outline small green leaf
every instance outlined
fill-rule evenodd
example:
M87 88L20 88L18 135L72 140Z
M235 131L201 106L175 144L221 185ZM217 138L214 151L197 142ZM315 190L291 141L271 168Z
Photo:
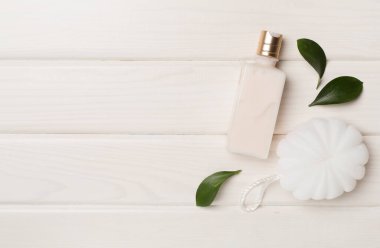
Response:
M205 207L211 205L211 204L215 198L222 184L229 178L241 172L241 170L236 170L238 171L223 171L217 172L211 175L204 179L198 187L196 194L196 205L198 206Z
M354 77L346 76L342 76L337 78L336 78L329 82L319 93L316 98L309 106L320 105L336 104L348 102L353 100L359 97L363 89L363 82Z
M321 80L325 71L327 61L326 56L322 48L317 43L312 40L303 38L304 39L298 39L297 42L298 49L301 54L308 63L315 69L319 76L318 84L317 85L317 90L320 85L321 81Z

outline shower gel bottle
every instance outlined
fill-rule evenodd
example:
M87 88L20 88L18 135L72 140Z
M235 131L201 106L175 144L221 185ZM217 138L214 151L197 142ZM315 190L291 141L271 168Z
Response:
M280 104L286 76L284 72L275 67L278 61L282 40L282 35L267 31L261 31L259 43L257 50L257 56L254 62L247 62L243 67L239 90L238 97L233 118L228 134L228 146L227 148L230 152L252 156L262 159L268 158L269 151L273 135Z

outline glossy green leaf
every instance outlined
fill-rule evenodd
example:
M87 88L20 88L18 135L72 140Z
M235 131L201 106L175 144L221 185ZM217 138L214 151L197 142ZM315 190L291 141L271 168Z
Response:
M297 46L300 53L309 64L315 69L319 76L318 84L317 85L317 90L320 85L321 81L321 80L325 71L327 61L326 56L322 48L317 43L312 40L303 38L304 39L301 39L297 40Z
M196 205L199 206L205 207L211 205L211 204L215 198L222 184L228 179L232 176L233 176L241 172L241 170L236 170L238 171L223 171L217 172L211 175L204 179L198 187L196 194Z
M320 105L336 104L348 102L353 100L359 97L363 89L363 82L354 77L346 76L342 76L337 78L336 78L329 82L319 93L316 98L309 106Z

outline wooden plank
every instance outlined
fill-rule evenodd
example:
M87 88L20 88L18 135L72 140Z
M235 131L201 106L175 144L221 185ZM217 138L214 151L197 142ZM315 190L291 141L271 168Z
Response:
M346 0L343 6L340 2L327 0L313 1L296 0L284 1L263 1L255 0L223 1L215 0L203 1L185 0L179 1L167 0L153 1L147 0L133 1L117 0L65 1L38 0L38 1L16 0L3 2L0 11L0 58L58 58L147 59L155 58L174 59L224 59L253 57L260 29L268 29L285 34L283 58L287 60L301 58L296 49L296 39L304 37L315 39L324 47L329 59L380 59L379 43L378 35L380 4L377 0Z
M0 133L117 133L140 134L222 134L226 133L231 117L241 69L240 62L117 62L65 61L1 61L0 66ZM287 133L300 123L314 117L333 116L346 120L355 125L365 134L379 134L380 115L378 113L378 94L380 87L378 82L380 61L354 62L329 62L324 79L325 83L338 76L345 75L356 76L364 82L364 91L360 99L353 103L335 106L307 107L317 94L316 87L317 75L305 61L282 62L280 66L287 74L288 78L276 130L277 135Z
M1 246L16 248L33 247L46 248L51 247L68 248L73 246L87 248L113 247L117 248L132 247L136 248L149 247L206 247L218 247L222 248L237 247L245 248L252 247L285 247L304 248L306 243L308 248L355 248L359 247L376 248L380 245L380 237L378 233L380 226L380 208L347 208L285 207L265 207L252 214L245 214L235 207L230 208L226 207L209 209L203 209L192 207L158 207L152 208L130 207L122 210L110 211L77 211L73 210L51 211L0 212Z
M238 205L242 191L255 180L276 173L275 166L277 160L273 151L282 137L276 136L269 160L260 160L232 154L225 150L225 137L221 135L193 135L173 136L157 135L153 136L123 135L19 135L0 135L0 204L78 204L167 205L194 205L195 190L204 177L216 171L242 169L243 172L229 181L215 202L216 205ZM380 182L380 136L365 137L371 154L371 160L367 167L366 177L359 184L356 190L335 200L327 201L297 201L276 183L268 191L263 205L311 205L334 206L379 206Z
M380 119L377 94L380 90L379 85L375 85L380 76L380 72L376 72L375 67L380 66L380 62L352 62L347 61L343 62L329 62L324 77L322 87L334 78L345 75L350 76L354 76L364 82L364 89L359 99L350 103L337 105L308 107L308 104L314 100L318 93L315 89L316 85L317 77L314 70L309 66L304 63L294 62L283 63L281 67L287 74L287 79L276 130L277 134L285 134L292 130L299 124L315 117L333 117L342 119L356 126L363 132L367 134L380 134L379 126L380 124Z
M219 123L223 120L223 130L231 113L240 72L240 63L220 62L215 63L203 62L71 62L14 62L2 62L0 72L0 132L76 133L184 133L213 132L215 127L220 129Z

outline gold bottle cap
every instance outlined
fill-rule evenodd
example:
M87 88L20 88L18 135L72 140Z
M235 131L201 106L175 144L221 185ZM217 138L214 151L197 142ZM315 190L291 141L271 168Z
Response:
M278 59L281 47L282 41L282 36L283 35L268 31L261 31L257 51L257 55L267 56L272 57Z

